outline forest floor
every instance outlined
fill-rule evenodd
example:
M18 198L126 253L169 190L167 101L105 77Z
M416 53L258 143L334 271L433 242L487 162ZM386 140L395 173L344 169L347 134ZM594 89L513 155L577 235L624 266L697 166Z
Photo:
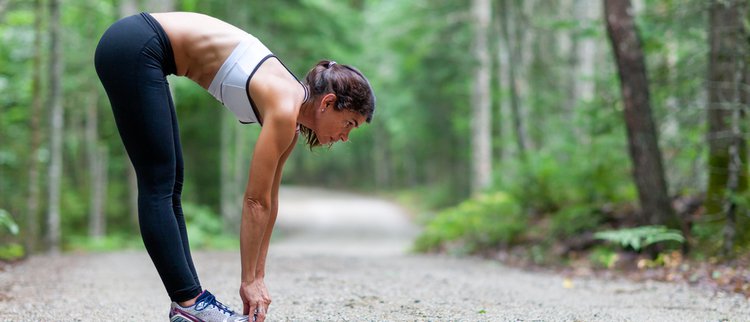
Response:
M407 252L417 229L409 221L403 209L388 201L345 193L299 188L283 188L277 235L269 252L266 281L273 300L268 321L750 321L750 302L744 295L682 283L666 283L648 279L633 281L624 277L562 273L546 270L527 270L505 266L494 260L415 254ZM169 300L145 251L125 251L109 253L72 253L56 256L42 255L0 268L0 321L167 321ZM235 251L196 251L193 256L204 286L230 307L239 308L239 253Z

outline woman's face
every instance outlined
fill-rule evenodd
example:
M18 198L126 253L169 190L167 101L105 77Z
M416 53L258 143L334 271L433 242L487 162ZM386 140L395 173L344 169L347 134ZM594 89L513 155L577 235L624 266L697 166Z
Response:
M356 128L363 124L366 120L365 116L353 111L345 109L339 111L334 108L335 97L333 94L329 94L334 98L330 100L328 95L321 100L321 104L317 114L318 116L317 129L314 131L321 145L326 145L340 141L347 142L352 129Z

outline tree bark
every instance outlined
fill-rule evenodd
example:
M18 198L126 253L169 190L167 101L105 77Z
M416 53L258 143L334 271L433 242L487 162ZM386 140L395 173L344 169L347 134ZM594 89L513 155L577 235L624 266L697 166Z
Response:
M139 10L137 0L121 0L119 8L120 8L120 15L123 17L129 16L139 12Z
M508 60L507 67L510 96L510 106L512 122L519 156L524 161L527 149L525 132L522 121L520 102L520 96L518 87L517 70L517 65L519 61L520 45L517 32L515 32L515 28L511 29L514 25L510 20L508 13L510 9L507 2L513 0L501 0L500 3L503 21L502 26L503 38L505 39L508 49Z
M575 118L574 110L577 104L577 99L576 90L578 83L578 76L575 72L577 63L577 57L578 41L574 30L563 30L556 33L556 35L559 51L559 56L565 67L563 74L560 78L561 83L560 86L564 88L565 102L562 106L565 119L572 124ZM567 19L572 19L577 13L574 0L561 0L559 4L559 8L556 19L563 21Z
M130 218L130 222L134 231L139 231L138 204L138 194L137 177L133 165L128 160L126 167L126 173L128 184L128 217Z
M490 187L492 176L491 122L490 71L491 67L490 58L487 42L491 16L491 5L489 0L473 0L472 7L472 14L475 26L473 50L474 56L477 62L474 72L474 79L472 101L472 169L472 189L474 193Z
M0 17L5 14L5 12L7 8L9 1L10 0L0 0Z
M137 179L134 167L131 162L127 162L127 166L128 192L128 205L130 222L134 231L139 231L138 206L138 192ZM119 4L119 13L121 17L129 16L138 13L138 5L136 0L121 0Z
M748 102L747 64L746 60L748 53L747 32L744 25L744 19L747 8L747 0L736 0L718 1L711 1L709 12L709 31L710 53L708 84L708 111L709 179L705 211L709 214L721 214L727 218L723 229L724 243L724 252L728 254L732 251L736 234L735 228L738 206L732 197L747 191L747 152L746 141L742 133L741 127L744 122L744 111Z
M151 12L163 12L174 11L175 9L175 0L150 0L149 3L148 10Z
M504 138L510 138L507 132L511 127L506 124L510 124L507 117L504 117L509 104L509 100L505 88L509 84L508 77L508 73L504 73L504 69L509 68L508 63L508 48L507 39L499 35L503 35L503 26L504 20L500 5L495 5L494 10L494 18L492 19L493 31L496 36L495 47L496 45L495 61L497 84L497 91L500 95L497 101L497 106L495 109L495 125L494 129L495 137L495 155L499 163L505 158L505 152Z
M50 127L51 131L50 138L51 145L50 150L50 162L48 179L49 183L48 196L49 203L47 217L47 234L48 248L51 253L59 253L61 237L60 220L60 193L62 166L62 140L64 128L64 111L62 103L62 88L63 60L60 19L60 5L59 0L50 0L49 4L50 12L49 32L50 36L50 100L51 122Z
M375 139L373 146L374 170L376 188L385 190L391 186L391 169L389 157L388 132L381 123L372 124Z
M95 238L103 238L106 232L106 219L103 211L104 201L106 194L106 158L99 146L98 131L98 104L99 94L98 90L94 90L91 95L90 102L87 107L86 122L86 130L85 134L87 162L89 166L90 195L89 216L89 236Z
M40 118L42 111L43 98L42 89L42 37L43 4L42 0L35 0L34 37L34 54L32 74L32 100L30 121L31 141L29 163L29 188L27 202L26 233L26 248L28 252L34 252L37 248L37 243L39 239L39 199L40 195L39 178L40 167L39 150L41 145L42 135L42 131L40 125Z
M575 83L575 89L576 101L588 102L594 98L595 88L594 89L595 82L594 78L596 73L595 68L595 53L597 52L596 39L592 37L587 37L578 41L575 47L576 51L576 68L573 74L578 78ZM599 20L601 13L600 3L596 1L580 0L576 0L574 12L577 20L590 22Z
M236 218L237 208L240 201L235 199L236 181L233 169L235 165L232 156L233 144L236 139L236 133L233 125L236 122L231 115L226 114L222 116L220 144L220 177L221 183L220 210L223 221L227 227L231 227L232 219ZM237 154L239 151L235 151Z
M651 224L673 224L674 214L667 191L656 129L652 116L644 55L634 22L634 18L631 14L632 8L629 0L605 0L604 5L608 33L618 67L624 106L624 114L627 131L630 156L633 164L633 176L637 188L644 221Z

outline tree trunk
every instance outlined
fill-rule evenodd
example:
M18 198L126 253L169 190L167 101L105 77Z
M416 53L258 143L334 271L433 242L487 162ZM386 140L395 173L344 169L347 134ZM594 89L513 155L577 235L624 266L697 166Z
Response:
M130 222L134 231L139 231L138 206L138 192L137 179L134 167L131 162L127 162L128 194L128 205ZM121 17L124 17L132 15L138 12L138 5L136 0L120 0L119 11Z
M134 231L139 231L138 204L138 192L137 177L133 165L128 160L126 167L126 173L128 181L128 210L131 225Z
M175 9L175 0L150 0L149 2L148 11L153 12L165 12L174 11Z
M137 0L121 0L119 8L120 8L120 15L123 17L129 16L138 13L139 11Z
M574 112L577 103L576 88L579 76L575 72L577 61L577 55L578 41L574 30L563 30L556 33L556 35L559 51L559 57L564 66L562 74L560 77L561 84L560 85L564 90L562 91L565 96L565 102L562 106L565 121L573 123L575 116ZM561 0L556 18L562 21L573 18L577 12L574 8L575 4L574 0Z
M671 206L666 185L655 125L652 116L645 62L641 45L635 27L634 18L631 14L632 10L629 0L605 0L605 14L608 32L618 67L624 106L624 114L627 130L630 156L633 164L633 174L638 192L644 221L653 224L674 224L674 212Z
M517 74L518 62L519 62L520 46L515 28L511 29L515 25L510 20L508 12L511 9L507 2L512 0L501 0L500 3L503 23L502 26L503 37L506 41L508 49L508 61L507 66L510 97L511 116L519 157L524 161L527 148L525 131L522 122Z
M232 169L231 168L232 161L231 154L231 140L233 132L227 115L222 115L220 138L220 211L223 218L229 217L232 200L231 200L229 191L232 190L230 186Z
M234 194L236 182L234 178L232 151L232 144L236 139L234 124L234 120L232 116L225 113L222 117L220 144L220 179L221 183L220 202L220 210L223 221L228 228L230 226L231 218L235 216L238 200L234 199Z
M374 170L376 188L384 190L391 186L391 163L388 156L388 149L389 145L388 134L382 123L376 123L372 125L375 139L373 146Z
M576 51L576 67L573 73L577 79L575 83L575 87L574 92L576 96L576 101L589 102L594 98L595 90L595 77L596 73L595 66L595 54L597 51L596 38L592 37L586 37L578 41L575 47ZM601 14L600 3L596 1L582 0L576 0L574 12L576 20L589 22L598 21Z
M4 15L8 5L9 1L10 0L0 0L0 17Z
M245 127L237 126L238 122L231 116L229 116L234 124L231 131L234 137L233 164L229 184L231 188L228 192L229 198L232 202L231 206L234 210L229 212L229 216L224 218L226 227L232 227L229 231L234 233L239 234L239 224L241 220L242 201L245 190L246 179L249 172L249 165L251 160L252 148L251 136Z
M746 61L748 52L747 33L744 26L744 18L747 7L747 0L729 0L725 1L712 1L710 5L709 28L710 56L708 82L708 111L709 179L705 211L709 214L722 214L727 217L723 232L725 253L731 253L736 233L735 226L738 207L732 197L747 191L747 153L746 142L740 128L744 121L744 110L747 103L747 65Z
M508 96L505 89L508 83L508 73L504 73L504 69L508 68L508 40L499 36L503 34L503 28L502 24L504 23L503 14L500 10L501 6L497 4L494 8L494 18L492 21L493 31L496 36L496 52L495 60L497 84L497 91L500 95L497 101L497 106L495 110L495 117L493 118L496 122L494 127L495 139L494 138L496 152L494 153L497 158L498 162L502 162L505 154L504 138L510 137L507 132L511 127L505 125L510 123L507 119L505 110L508 106Z
M60 196L62 156L62 142L64 122L64 112L62 104L62 90L63 60L60 19L60 5L59 0L50 0L49 6L50 12L49 32L50 36L50 99L51 122L50 127L51 131L50 138L51 145L50 150L50 162L48 180L49 184L48 195L49 201L47 217L48 228L47 233L48 248L51 253L59 253L61 236L60 221Z
M26 248L28 252L34 252L37 248L37 243L39 239L39 199L40 195L39 178L40 167L39 150L41 145L42 135L42 131L40 125L40 118L42 111L43 98L42 89L42 37L43 4L42 0L35 0L34 37L34 56L32 74L32 103L30 115L30 127L31 135L29 165L29 188L27 202L26 233Z
M89 237L98 238L104 237L106 230L106 219L103 210L106 187L106 158L99 146L98 131L98 106L99 94L98 90L94 90L91 95L90 102L88 105L86 117L86 130L85 134L86 142L86 151L87 159L90 171L89 175L90 183L89 228Z
M477 63L475 68L472 101L472 166L473 170L472 189L475 193L490 187L492 177L491 142L491 115L490 110L491 106L490 73L491 64L487 42L491 16L491 6L489 0L473 0L472 12L475 28L473 52Z

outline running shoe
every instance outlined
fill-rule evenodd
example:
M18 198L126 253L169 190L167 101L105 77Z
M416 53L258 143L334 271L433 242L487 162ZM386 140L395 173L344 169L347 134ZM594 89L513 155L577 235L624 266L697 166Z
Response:
M170 322L244 322L248 321L248 316L238 314L231 310L223 304L216 300L215 296L205 289L196 300L194 305L187 307L183 307L175 302L171 302L171 307L169 315Z

